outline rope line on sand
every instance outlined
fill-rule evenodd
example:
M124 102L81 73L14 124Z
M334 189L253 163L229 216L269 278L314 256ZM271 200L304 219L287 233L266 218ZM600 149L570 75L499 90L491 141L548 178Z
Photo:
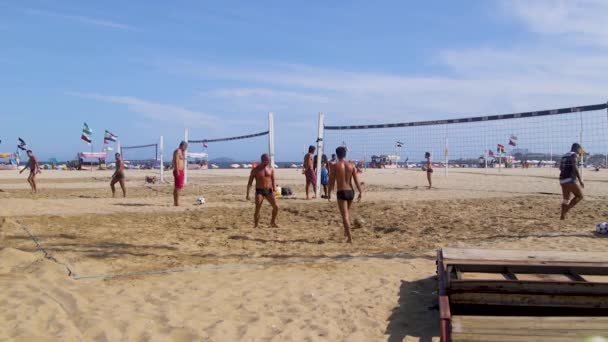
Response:
M75 274L68 265L60 261L53 256L43 247L42 246L38 238L33 234L30 231L26 226L22 225L20 225L23 230L28 234L31 239L35 244L37 249L41 252L43 253L44 257L45 258L65 267L68 272L68 276L74 278Z
M64 267L68 271L68 276L75 280L98 279L107 279L139 276L168 274L215 270L241 269L257 267L263 267L312 263L316 263L326 261L340 261L382 259L397 259L426 258L422 255L417 256L406 252L371 254L369 255L353 255L345 254L333 256L325 256L303 257L296 260L284 261L251 262L245 263L235 263L219 265L210 265L160 270L142 271L119 273L93 274L91 275L78 275L70 266L56 258L43 247L39 238L32 233L25 225L20 224L20 226L35 244L38 251L42 252L45 258L55 263ZM255 256L249 256L249 258L255 258Z
M285 265L290 265L310 263L315 263L323 261L346 261L358 259L364 260L368 259L410 259L416 256L408 253L388 253L386 254L360 255L361 256L351 255L325 256L319 257L312 257L304 258L292 261L281 261L255 262L236 264L213 265L197 266L186 268L132 272L109 274L87 275L79 276L75 274L71 277L77 280L90 279L107 279L136 276L157 275L175 273L182 273L213 270L240 269L255 267L263 267Z

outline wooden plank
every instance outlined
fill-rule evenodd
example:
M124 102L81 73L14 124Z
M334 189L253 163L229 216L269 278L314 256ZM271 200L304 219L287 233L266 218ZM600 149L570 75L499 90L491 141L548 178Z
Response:
M467 265L486 265L503 266L507 265L530 266L547 266L558 267L558 266L566 268L571 267L577 267L584 268L588 267L603 268L608 267L608 262L600 263L590 263L568 262L554 262L532 261L501 260L450 260L445 263L452 264L456 264L460 266Z
M608 296L582 296L560 295L545 295L523 294L480 293L473 293L467 292L465 293L457 293L450 295L450 302L453 304L467 304L490 305L515 306L552 307L585 308L589 308L608 309Z
M451 312L449 300L446 289L448 285L448 274L443 259L442 251L440 248L437 253L437 268L438 290L438 302L440 314L440 338L441 342L452 342L451 333Z
M598 264L608 264L608 253L600 252L578 252L548 251L512 250L484 249L448 248L442 248L444 261L449 264L453 260L459 260L514 261L536 261L541 260L545 262L554 262Z
M472 272L477 273L502 273L506 267L512 272L518 274L554 274L565 275L573 272L580 275L597 275L604 276L608 275L608 267L588 266L566 265L550 265L546 264L542 265L519 265L506 262L500 264L459 264L461 263L447 264L450 267L458 267L461 272L468 273Z
M568 328L568 330L603 330L608 334L608 317L556 317L534 316L477 316L455 315L453 318L453 332L463 332L465 328L477 330L482 329L508 328L513 330L524 329L551 330Z
M515 335L508 336L480 334L475 334L457 333L452 335L452 341L455 342L520 342L524 341L545 342L573 342L573 337L548 336L544 337L540 336L536 336L532 339L525 335L519 336L513 336Z
M468 292L488 292L506 294L539 294L574 295L589 295L608 296L608 283L599 283L577 282L570 281L568 282L546 281L525 281L521 280L517 281L503 280L452 280L449 285L448 291L448 295L455 293Z

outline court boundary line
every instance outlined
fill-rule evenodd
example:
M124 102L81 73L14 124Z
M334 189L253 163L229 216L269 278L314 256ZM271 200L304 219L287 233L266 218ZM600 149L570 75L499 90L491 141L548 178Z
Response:
M69 277L75 280L124 278L128 277L169 274L174 273L187 273L214 270L241 269L287 265L305 264L335 261L367 260L380 259L400 259L404 260L417 258L432 259L432 257L424 255L418 255L406 252L387 253L383 253L363 255L356 255L344 254L333 256L301 257L295 260L283 261L250 262L242 263L211 264L207 265L146 271L140 271L117 273L107 273L84 275L79 275L75 270L66 263L59 260L44 248L39 238L31 232L29 228L19 222L21 229L26 232L36 246L37 250L43 254L44 258L64 267L68 273ZM247 257L253 259L257 257L249 256Z
M75 273L70 267L70 266L65 263L60 261L48 252L42 245L38 237L31 233L29 229L24 225L20 223L20 227L27 233L30 238L35 244L38 251L43 253L44 258L49 260L64 267L67 271L69 276L73 278L77 275Z

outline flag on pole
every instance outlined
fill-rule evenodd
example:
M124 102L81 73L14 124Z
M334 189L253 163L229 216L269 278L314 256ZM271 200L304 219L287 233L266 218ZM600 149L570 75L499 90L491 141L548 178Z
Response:
M119 137L114 134L110 132L107 130L105 130L104 139L104 144L108 144L110 141L115 142L116 142L118 138Z
M90 145L92 142L92 137L91 139L92 134L92 130L89 127L85 121L82 131L81 138L81 139Z
M504 153L505 151L505 146L501 144L497 144L497 152L500 153Z
M18 142L17 148L21 150L26 151L27 149L27 145L25 141L21 138L18 138L19 144Z
M517 136L513 135L511 135L509 141L509 145L513 146L517 146L517 138L518 140Z
M404 143L399 141L396 141L396 147L401 148L403 147Z

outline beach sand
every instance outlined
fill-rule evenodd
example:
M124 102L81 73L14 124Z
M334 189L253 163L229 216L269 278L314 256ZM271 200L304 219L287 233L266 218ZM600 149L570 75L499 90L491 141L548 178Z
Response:
M211 170L190 172L190 182L184 191L181 208L172 207L171 184L146 185L143 178L152 171L127 171L128 198L111 198L108 183L112 171L45 171L39 177L40 194L30 195L25 178L12 171L0 171L0 308L0 340L113 341L128 340L175 341L434 341L439 337L434 274L436 249L449 246L546 250L589 251L605 250L608 240L593 234L595 223L608 220L608 171L585 171L585 201L575 207L567 221L559 221L560 190L555 169L508 170L450 169L447 178L440 169L434 173L436 189L425 190L425 173L418 170L366 170L362 176L366 191L363 202L354 206L354 245L345 244L335 202L303 200L303 177L297 169L278 169L277 182L294 190L296 198L280 199L279 228L269 228L270 208L264 205L260 229L252 229L253 203L244 200L248 170ZM206 205L195 205L198 196L206 197Z

